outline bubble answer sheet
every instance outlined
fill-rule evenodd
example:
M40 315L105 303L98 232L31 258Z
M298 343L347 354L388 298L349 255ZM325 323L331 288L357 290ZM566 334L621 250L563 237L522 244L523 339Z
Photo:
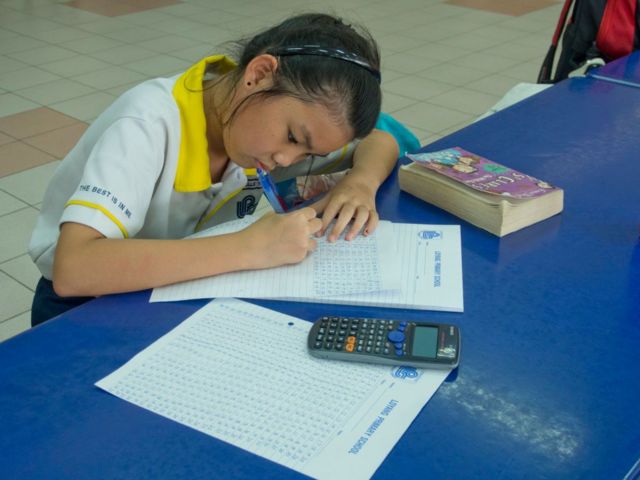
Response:
M370 478L417 415L450 372L321 360L310 356L306 349L307 335L312 323L236 299L212 301L130 360L120 368L96 383L98 387L122 399L314 478L335 480L344 479L354 480ZM233 349L229 349L229 335L233 335ZM228 375L240 371L245 375Z

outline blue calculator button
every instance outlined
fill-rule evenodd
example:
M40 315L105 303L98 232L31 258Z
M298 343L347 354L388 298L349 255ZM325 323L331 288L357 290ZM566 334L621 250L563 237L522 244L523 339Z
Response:
M399 326L398 327L398 331L403 332L405 331L405 326L401 325Z
M405 336L403 332L395 330L388 333L388 338L390 342L395 343L402 342L405 340Z
M402 350L403 348L403 344L399 342L397 343L394 344L394 345L397 351L398 350Z
M401 321L399 325L404 328L405 327L408 325L408 322L404 321Z
M396 349L395 352L397 356L402 356L403 354L403 350L401 349Z

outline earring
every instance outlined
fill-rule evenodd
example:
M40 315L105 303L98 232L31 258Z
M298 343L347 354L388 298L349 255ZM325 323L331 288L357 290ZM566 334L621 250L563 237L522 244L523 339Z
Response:
M251 82L247 82L247 86L251 86Z

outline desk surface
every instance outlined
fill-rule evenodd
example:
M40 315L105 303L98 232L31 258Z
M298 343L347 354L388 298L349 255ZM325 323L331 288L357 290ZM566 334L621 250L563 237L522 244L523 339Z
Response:
M606 81L618 82L630 86L640 88L640 51L635 51L630 54L591 71L589 75L595 78Z
M310 320L325 312L430 319L457 323L463 332L463 358L456 376L444 383L373 476L380 479L402 478L623 478L640 458L640 257L639 241L640 200L637 126L640 120L640 90L584 78L565 82L429 146L434 150L456 145L564 187L566 208L561 215L501 239L462 223L465 313L423 312L261 301L257 303ZM148 291L100 298L0 345L0 446L3 478L300 478L299 474L122 401L94 387L94 382L111 372L204 304L200 301L148 305ZM459 219L399 191L395 175L384 185L380 193L381 217L403 222L460 223Z

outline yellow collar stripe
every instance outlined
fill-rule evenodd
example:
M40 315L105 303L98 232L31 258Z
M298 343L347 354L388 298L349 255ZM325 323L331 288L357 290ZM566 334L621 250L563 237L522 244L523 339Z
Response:
M236 67L235 63L224 55L216 55L204 59L194 65L177 79L173 91L173 95L180 112L181 134L180 148L174 187L177 192L193 192L205 190L211 186L211 179L206 132L206 121L203 102L203 79L207 64L219 63L219 72L224 74Z

